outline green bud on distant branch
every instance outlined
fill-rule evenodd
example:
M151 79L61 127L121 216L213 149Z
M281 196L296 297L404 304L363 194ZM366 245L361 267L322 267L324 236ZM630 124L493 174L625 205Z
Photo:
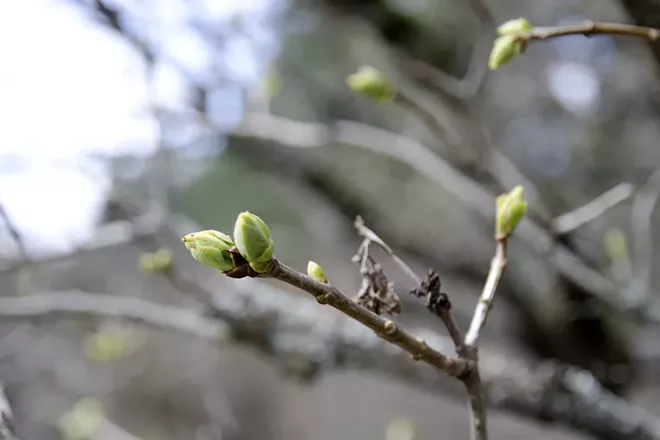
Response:
M144 253L140 256L139 261L140 269L146 272L165 272L172 266L172 253L169 249L162 248L153 253Z
M626 235L623 231L617 228L611 228L606 231L604 238L604 242L607 255L610 259L615 260L628 257L628 247Z
M267 226L263 220L257 216L247 211L239 214L235 224L234 233L235 244L243 258L247 261L252 269L258 273L263 273L267 272L272 268L274 251L274 244Z
M498 35L513 35L528 31L533 29L533 27L528 20L522 17L517 18L509 20L500 25L497 29Z
M395 89L387 77L375 68L370 66L362 66L357 72L348 76L346 80L347 85L355 92L376 100L383 102L391 102L395 95Z
M519 185L514 188L508 193L500 195L496 200L496 227L495 236L497 240L506 240L513 232L526 213L527 207L527 202L523 200L523 196L524 188Z
M185 246L191 253L194 258L199 262L224 272L234 269L235 265L232 257L230 251L235 245L230 236L214 230L205 230L203 231L188 234L182 238Z
M308 276L321 283L327 284L328 280L325 275L323 268L319 265L313 261L309 261L307 268L307 272Z
M509 62L521 54L527 42L514 35L502 35L495 40L489 58L488 65L491 70L495 70L501 66Z

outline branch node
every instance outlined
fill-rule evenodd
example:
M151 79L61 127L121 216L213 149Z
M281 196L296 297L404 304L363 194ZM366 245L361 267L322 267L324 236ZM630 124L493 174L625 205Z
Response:
M412 354L412 359L416 361L418 361L423 358L423 354L428 348L428 346L425 340L421 338L417 338L417 341L420 345L419 351L416 351L418 352Z
M489 312L492 307L493 303L493 301L492 300L484 298L480 298L478 302L486 307Z
M393 321L389 320L385 322L383 327L384 331L385 334L390 336L396 333L397 329L396 325Z

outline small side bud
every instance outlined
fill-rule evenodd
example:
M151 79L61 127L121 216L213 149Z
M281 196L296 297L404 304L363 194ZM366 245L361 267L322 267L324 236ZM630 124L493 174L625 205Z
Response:
M495 70L501 66L509 62L521 54L525 46L525 42L514 35L504 35L499 37L494 41L492 50L491 50L489 58L488 65L491 70Z
M247 211L240 214L235 222L234 235L236 246L240 253L254 270L259 273L264 273L269 271L272 266L272 261L274 253L274 244L267 226L263 220L257 216Z
M235 245L231 238L227 235L215 230L206 230L185 235L182 239L186 247L191 253L194 258L201 263L224 272L234 269L234 262L230 253L230 249L234 247Z
M498 35L513 35L528 31L533 29L533 27L528 20L522 17L517 18L509 20L500 25L497 29Z
M496 230L495 235L497 240L503 240L509 237L513 232L526 213L527 207L527 202L523 200L523 196L524 188L519 185L514 188L508 193L500 195L496 200Z
M376 100L383 102L391 102L395 95L395 91L393 86L387 77L375 68L370 66L363 66L355 73L348 76L346 80L347 85L355 92Z
M308 276L321 283L327 284L328 280L325 275L322 267L313 261L309 261L307 268L307 272Z

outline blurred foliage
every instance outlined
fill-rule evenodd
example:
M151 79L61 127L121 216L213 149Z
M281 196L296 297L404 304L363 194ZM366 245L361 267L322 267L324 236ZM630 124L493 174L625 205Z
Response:
M94 437L100 428L104 417L102 405L99 401L91 398L83 398L75 404L71 410L62 416L59 422L60 429L65 440L87 440Z

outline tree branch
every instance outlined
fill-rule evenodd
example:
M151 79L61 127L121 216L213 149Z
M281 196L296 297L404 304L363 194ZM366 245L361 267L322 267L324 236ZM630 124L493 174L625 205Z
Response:
M495 293L506 266L507 260L506 251L507 239L497 241L496 253L491 262L490 270L482 293L480 297L472 320L465 338L465 345L469 347L475 347L477 346L480 333L486 323L487 317L492 307Z
M118 318L130 320L164 329L170 329L193 334L199 337L223 340L228 334L228 329L221 322L204 316L198 311L191 309L183 309L159 304L132 297L122 297L114 295L83 293L78 291L64 291L13 298L0 298L0 318L30 318L53 315L68 314L88 315L111 318Z
M570 233L585 224L590 222L603 214L608 210L631 197L635 194L635 187L629 183L623 182L600 195L585 205L570 212L561 215L555 218L551 224L551 228L556 234L563 235Z
M582 35L587 36L601 34L622 35L642 38L651 41L657 41L660 37L660 30L648 27L624 24L586 21L583 24L554 27L535 27L532 30L519 34L520 39L525 41L536 40L541 40L572 35Z
M354 302L330 285L321 283L305 275L294 270L278 261L274 260L276 264L267 276L282 281L308 293L315 297L320 304L326 304L342 312L355 320L360 322L372 330L380 337L396 345L410 354L416 360L421 360L437 368L452 377L462 377L470 370L471 365L464 360L447 356L429 346L425 340L413 336L391 320L379 316Z

